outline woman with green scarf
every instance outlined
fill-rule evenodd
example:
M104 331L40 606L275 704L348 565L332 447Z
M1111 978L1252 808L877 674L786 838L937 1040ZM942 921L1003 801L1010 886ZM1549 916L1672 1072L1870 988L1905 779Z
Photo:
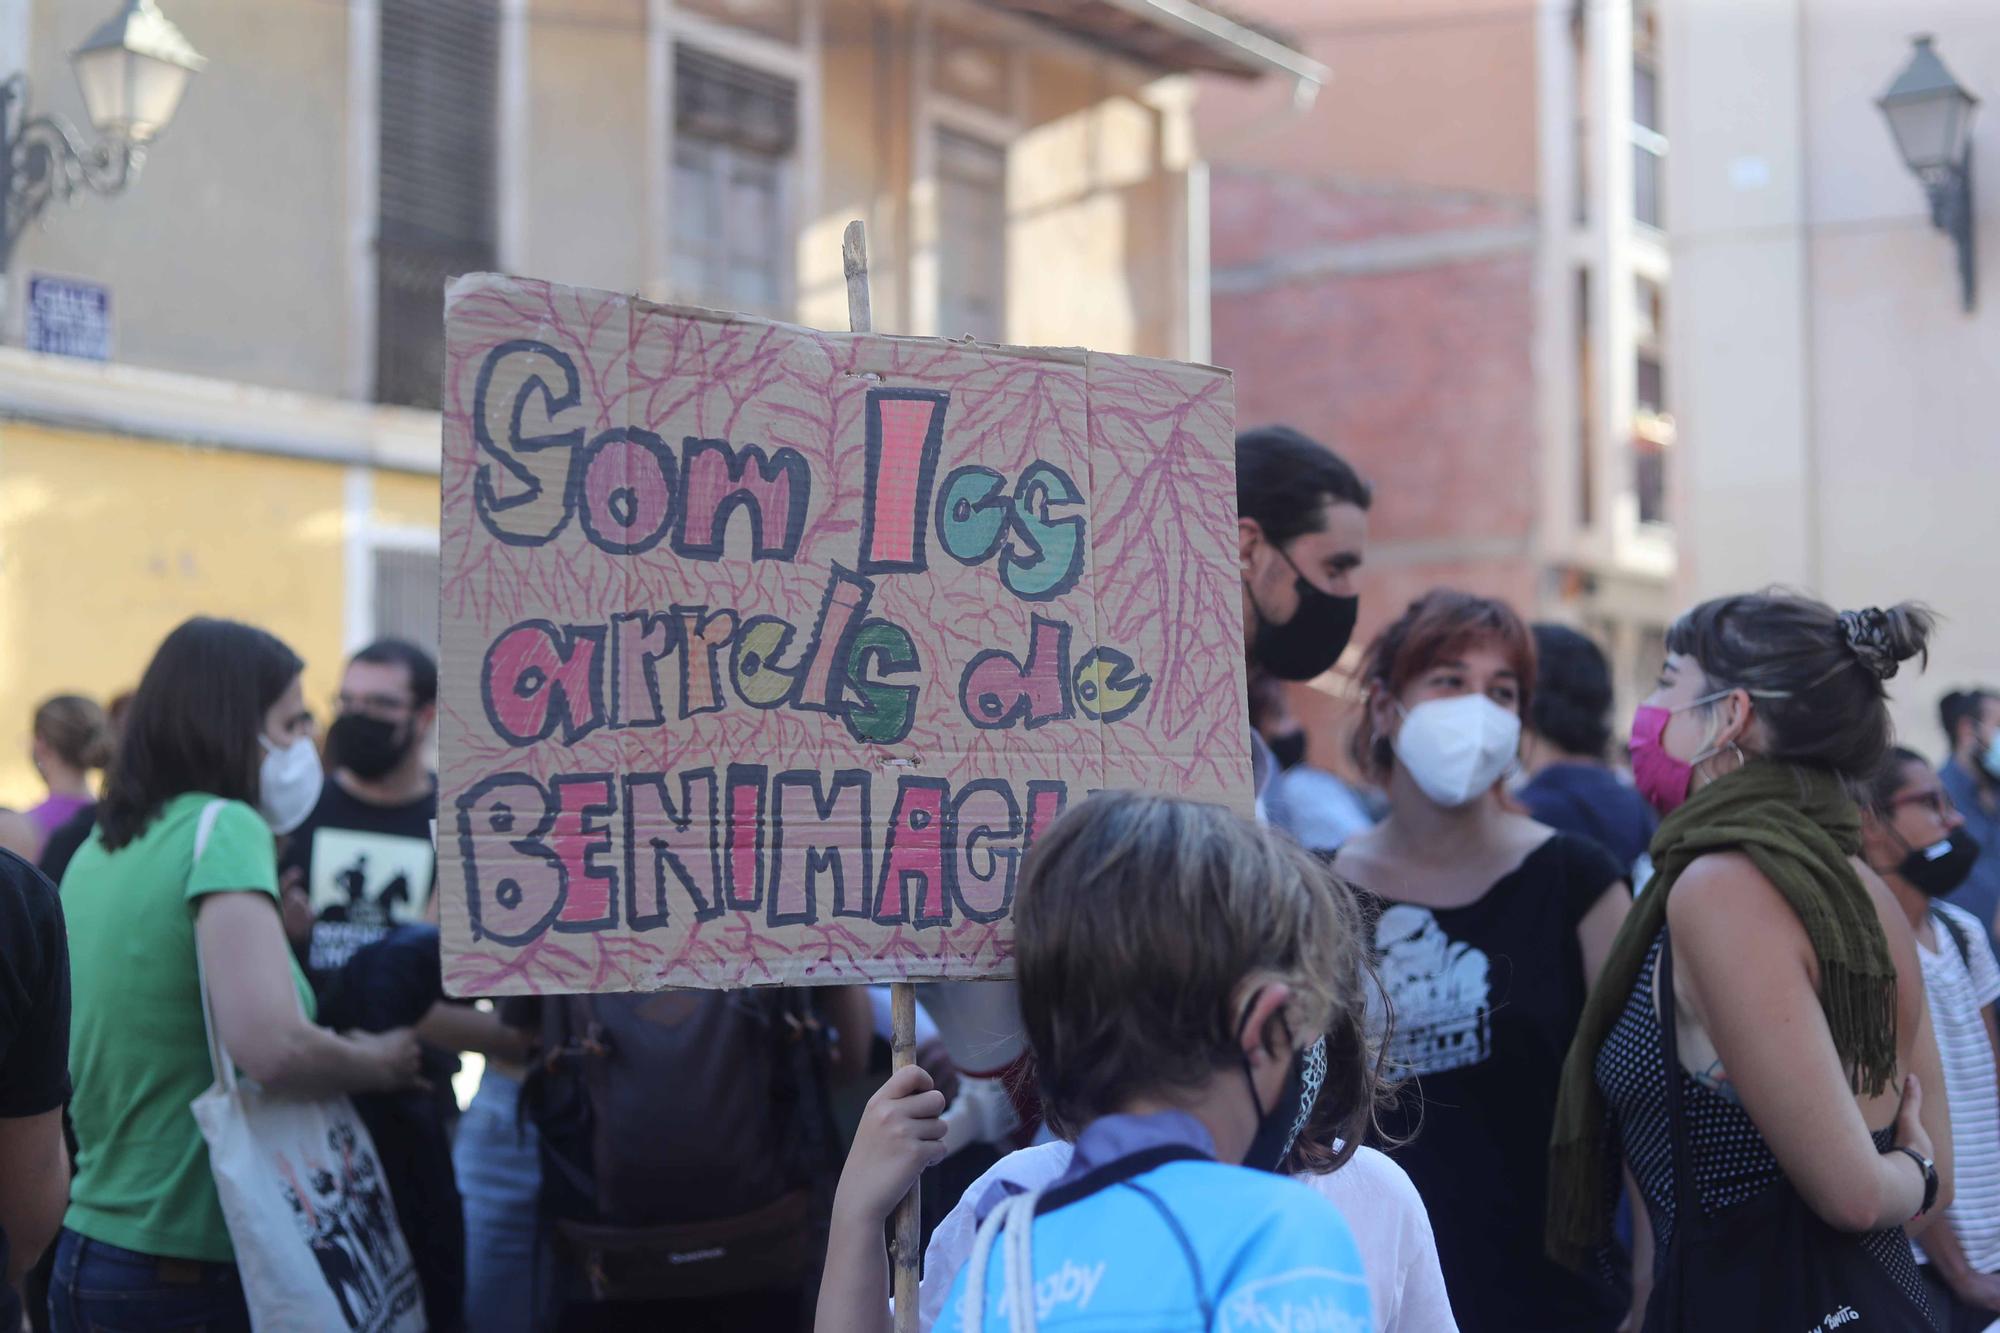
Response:
M1841 613L1806 597L1765 592L1698 605L1670 629L1663 675L1634 720L1631 745L1635 781L1665 817L1650 851L1657 871L1623 926L1587 1005L1564 1070L1552 1144L1548 1242L1552 1255L1577 1268L1601 1262L1622 1162L1638 1181L1656 1233L1656 1284L1646 1330L1817 1329L1852 1306L1867 1328L1927 1328L1931 1317L1902 1226L1950 1199L1950 1131L1912 932L1886 886L1859 858L1859 816L1848 786L1874 770L1892 739L1883 686L1903 661L1923 654L1933 618L1919 606ZM1679 1059L1662 1055L1671 1032Z

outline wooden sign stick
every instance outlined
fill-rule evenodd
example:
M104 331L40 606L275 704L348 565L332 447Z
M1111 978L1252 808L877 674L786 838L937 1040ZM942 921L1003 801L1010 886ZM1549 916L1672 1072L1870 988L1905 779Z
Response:
M895 1210L891 1254L893 1278L895 1333L916 1333L918 1326L918 1297L921 1232L920 1185L914 1185ZM851 332L872 332L865 224L857 219L846 226L842 241L843 269L846 282ZM899 1071L915 1062L915 1001L913 985L907 981L891 983L892 1027L892 1071Z

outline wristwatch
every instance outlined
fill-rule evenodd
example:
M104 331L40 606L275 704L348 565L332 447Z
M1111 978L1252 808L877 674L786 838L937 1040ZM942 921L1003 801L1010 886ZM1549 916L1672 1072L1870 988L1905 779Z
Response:
M1934 1162L1914 1149L1905 1145L1895 1145L1887 1151L1905 1154L1918 1164L1924 1176L1924 1192L1921 1206L1910 1220L1915 1221L1928 1213L1935 1203L1939 1189L1939 1179Z

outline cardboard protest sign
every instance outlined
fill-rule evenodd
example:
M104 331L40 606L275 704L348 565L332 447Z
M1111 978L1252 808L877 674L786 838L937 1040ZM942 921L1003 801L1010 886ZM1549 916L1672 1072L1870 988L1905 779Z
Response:
M533 281L473 274L450 287L444 422L440 874L448 988L458 995L989 977L1010 972L1010 912L1023 851L1067 804L1100 787L1143 787L1249 807L1250 787L1235 547L1232 385L1225 371L1133 358L812 330Z

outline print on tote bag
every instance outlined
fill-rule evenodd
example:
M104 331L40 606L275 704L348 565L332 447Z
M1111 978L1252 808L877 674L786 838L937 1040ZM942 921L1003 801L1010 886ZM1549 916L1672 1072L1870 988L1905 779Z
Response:
M254 1326L258 1331L349 1330L358 1333L422 1333L426 1326L415 1266L393 1215L373 1146L346 1098L300 1099L277 1097L233 1078L231 1087L219 1083L194 1101L191 1108L208 1141L210 1159Z
M374 1157L358 1149L353 1125L337 1122L330 1132L326 1157L295 1162L281 1149L275 1162L299 1235L309 1245L351 1328L360 1327L371 1308L380 1307L385 1289L395 1287L403 1276L414 1286L414 1277L402 1252L402 1243Z

